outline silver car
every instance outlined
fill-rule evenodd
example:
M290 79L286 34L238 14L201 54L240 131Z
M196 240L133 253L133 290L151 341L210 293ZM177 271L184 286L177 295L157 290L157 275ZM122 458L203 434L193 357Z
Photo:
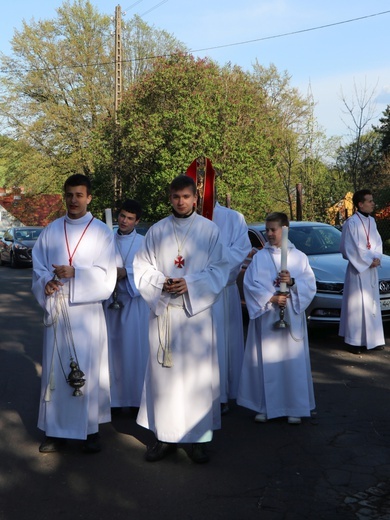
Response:
M332 323L337 324L340 320L341 305L347 262L339 252L341 236L341 231L333 226L323 223L302 221L298 222L292 221L289 228L289 239L295 246L306 254L316 277L317 293L306 312L309 326L321 326ZM381 266L379 270L379 287L382 317L384 321L390 321L390 256L383 254ZM261 249L266 241L265 230L265 223L248 224L248 233L253 248L244 265L238 280L243 304L242 278L246 268L254 254Z

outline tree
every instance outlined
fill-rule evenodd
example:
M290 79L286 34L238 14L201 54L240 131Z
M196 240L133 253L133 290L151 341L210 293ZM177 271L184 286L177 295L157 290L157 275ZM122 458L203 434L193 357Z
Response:
M310 194L315 184L316 172L310 165L319 164L314 143L320 139L320 133L315 131L315 120L313 111L314 103L310 94L304 96L290 85L290 77L285 71L281 76L272 64L267 70L257 62L254 66L254 75L259 84L266 94L267 103L271 110L271 129L269 133L269 137L272 144L272 159L275 165L277 176L268 180L267 188L281 197L276 203L286 207L291 220L296 217L296 183L302 183L307 202L312 200ZM282 190L277 190L277 185L282 186Z
M389 170L388 149L390 141L389 124L390 111L388 106L380 121L380 125L369 128L369 124L374 117L375 107L373 102L374 90L369 94L365 86L359 94L355 85L355 99L349 104L343 99L347 112L351 117L354 126L349 127L354 138L348 145L340 147L337 159L336 166L343 175L352 191L368 187L377 193L379 200L380 194L386 193L389 185Z
M388 106L383 113L383 116L379 119L380 125L374 127L374 130L378 133L380 140L380 151L382 155L388 157L390 154L390 106Z
M138 80L123 97L118 117L119 136L121 153L119 169L124 195L129 195L142 201L148 218L154 220L166 215L168 209L166 188L173 177L186 169L195 157L205 154L222 174L217 181L219 199L224 203L227 194L231 195L232 207L242 212L249 222L262 219L271 211L278 209L285 211L292 202L286 194L295 183L302 158L298 145L297 133L308 116L308 102L300 97L296 91L290 88L288 76L280 77L275 67L266 69L258 67L254 75L230 64L220 67L210 60L196 59L189 55L179 54L156 60L153 69ZM106 192L114 157L107 157L96 166L102 187ZM105 149L115 130L110 120L101 129L99 146ZM295 154L290 179L285 173L289 150ZM102 158L102 154L96 152L95 157Z
M4 133L36 152L24 173L24 184L36 186L34 181L37 170L47 175L52 189L58 190L66 176L71 172L80 172L93 176L94 161L91 152L91 138L101 119L108 117L114 120L114 41L110 15L100 15L88 0L77 0L72 3L65 1L57 11L57 18L50 20L24 22L22 31L16 31L12 40L13 56L1 56L3 75L1 79L0 114L5 122ZM145 59L150 50L164 52L168 49L182 47L175 39L166 33L150 28L136 17L122 36L129 38L137 60ZM135 68L127 51L123 67L125 81L134 81L137 74L147 70L146 59L144 67ZM131 45L124 41L124 48ZM43 162L46 169L40 169ZM154 43L146 45L150 40Z
M368 156L372 156L372 151L369 151L367 147L370 138L365 135L370 132L369 124L375 118L375 108L373 100L375 89L369 92L366 85L359 90L354 83L354 98L348 102L342 93L342 100L346 109L345 113L349 115L352 121L352 124L345 123L352 136L352 143L340 149L346 148L348 157L348 168L345 172L349 179L352 185L353 191L358 190L363 177L364 164L367 160Z
M207 155L222 175L217 182L219 195L222 200L228 192L232 194L234 208L244 211L251 219L265 212L267 195L262 188L264 179L269 175L272 167L264 132L267 109L263 95L249 73L245 73L238 67L220 67L210 60L195 59L191 56L179 54L166 58L157 59L151 72L142 76L123 97L118 116L120 130L121 152L120 170L123 192L141 200L148 217L155 219L165 216L168 210L167 186L174 176L184 171L198 155ZM107 148L104 143L111 135L111 121L102 129L103 148ZM110 168L101 164L102 171L107 172Z
M53 185L56 185L56 180L52 175L51 163L49 159L30 146L24 141L18 141L4 136L0 136L0 186L9 188L18 187L23 187L26 192L47 193L53 192ZM26 186L27 175L27 171L29 181ZM34 189L30 188L34 185Z
M344 178L349 184L349 189L356 191L368 187L373 190L380 187L382 181L381 170L380 139L378 135L374 130L358 136L358 142L354 141L347 145L339 148L336 164L338 171L342 173Z
M292 191L302 172L300 165L307 157L299 137L310 114L310 101L291 88L288 74L280 75L274 66L267 69L258 65L252 74L230 64L220 67L210 60L197 60L183 53L184 46L167 33L149 27L138 17L134 17L123 29L123 95L118 114L114 114L114 39L111 34L111 17L98 14L88 0L77 0L72 3L66 1L58 10L56 19L23 24L22 31L16 32L12 41L13 53L11 57L1 56L3 74L1 79L0 116L4 122L4 134L13 139L20 154L13 169L8 161L3 176L6 183L17 181L28 187L58 191L69 173L82 172L92 177L97 188L98 200L95 195L93 206L99 209L113 205L114 179L119 179L123 195L130 195L145 201L147 215L156 218L165 215L168 208L165 188L172 177L181 172L199 155L207 155L222 174L217 183L221 201L230 193L233 207L244 213L248 220L261 220L270 211L277 209L293 213L294 205Z
M308 117L306 119L298 136L298 142L301 158L299 166L299 175L300 183L303 188L303 201L302 216L303 220L325 221L329 221L329 207L342 198L345 194L345 183L341 181L335 170L331 165L331 162L334 158L336 149L340 146L338 138L326 138L325 134L319 127L314 115L314 101L310 89L307 98L309 105Z
M166 31L158 29L150 26L135 14L133 18L122 25L122 30L123 82L125 90L146 72L150 71L156 58L162 56L169 56L178 52L187 52L187 47Z

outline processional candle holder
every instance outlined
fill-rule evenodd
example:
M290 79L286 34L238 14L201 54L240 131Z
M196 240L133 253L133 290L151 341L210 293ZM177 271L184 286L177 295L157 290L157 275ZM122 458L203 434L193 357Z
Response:
M71 371L68 376L67 381L70 386L75 389L72 395L75 396L83 396L81 389L85 384L86 380L84 378L84 373L80 369L78 365L75 361L71 361L70 365Z
M284 329L288 328L289 324L285 321L284 317L285 313L285 307L279 307L279 320L277 320L274 324L274 328L277 329ZM286 292L279 291L278 294L281 295L287 295L290 293Z
M287 270L287 258L288 236L288 226L282 226L281 256L281 271ZM274 328L279 329L285 329L290 325L284 320L285 310L284 306L279 308L279 320L274 323ZM288 295L290 291L287 291L287 286L286 282L280 282L280 289L277 294L280 295Z

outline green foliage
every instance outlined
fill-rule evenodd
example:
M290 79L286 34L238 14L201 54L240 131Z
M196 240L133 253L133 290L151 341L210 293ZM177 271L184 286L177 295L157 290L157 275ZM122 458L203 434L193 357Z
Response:
M77 172L94 176L93 138L94 130L107 115L114 118L114 58L115 42L112 32L113 27L111 16L99 14L89 0L77 0L73 2L65 1L57 11L57 18L50 20L24 22L22 31L15 31L12 42L13 56L1 56L2 69L7 72L1 76L0 114L5 122L4 132L28 150L31 155L31 167L20 171L23 176L23 185L32 190L43 189L45 185L53 187L62 186L64 179L71 173ZM164 32L151 29L140 18L135 18L123 34L124 56L123 68L124 86L128 87L127 81L135 81L137 74L146 71L149 66L147 59L143 68L134 68L128 48L133 50L134 58L140 59L150 52L164 52L168 49L181 47L178 41ZM7 183L19 179L14 170L4 178ZM37 184L38 171L41 178Z
M308 183L304 184L306 188L304 209L303 214L303 220L310 220L334 223L330 221L329 208L342 199L349 190L349 187L340 175L338 170L327 166L320 162L312 166L317 170L313 178L313 184Z
M310 159L312 151L303 145L300 135L312 113L312 105L310 101L299 96L296 90L290 87L288 75L280 76L274 66L267 69L257 65L253 74L231 65L220 68L215 62L178 53L168 58L157 59L150 71L139 78L123 97L118 116L118 127L114 129L110 120L100 128L100 142L115 152L94 166L103 186L107 186L110 168L121 185L118 195L136 197L143 205L147 220L156 220L166 215L169 209L167 188L173 177L185 172L190 163L199 155L207 155L221 174L217 181L218 197L222 204L230 197L232 207L243 213L248 221L263 220L268 212L276 210L287 211L294 217L296 183L302 181L302 162ZM305 173L315 186L316 168ZM316 164L322 164L317 157Z
M209 60L195 59L191 56L177 54L171 57L156 60L153 71L142 76L123 97L118 116L120 131L120 144L118 156L111 164L119 164L118 173L121 181L122 195L138 198L142 203L148 219L155 220L166 215L169 210L167 188L173 177L183 172L198 155L207 155L221 175L217 182L219 198L223 203L227 194L231 196L232 206L243 213L248 220L259 220L275 207L274 198L266 186L271 184L276 172L273 160L274 150L267 134L271 132L272 111L269 106L266 92L253 75L242 71L239 67L228 66L221 68ZM107 126L101 129L107 144L111 123L107 121ZM96 168L100 175L109 168Z
M348 145L340 147L337 158L336 167L350 186L352 191L356 191L368 187L374 191L380 187L382 181L381 177L380 162L380 140L378 134L374 131L369 131L358 138Z
M377 133L380 141L380 149L381 153L385 155L389 155L390 149L390 106L388 106L383 113L383 116L379 119L380 125L374 127L375 132Z
M289 74L280 74L273 65L266 69L256 62L252 74L229 64L222 68L209 59L197 59L185 53L185 47L168 33L150 27L136 16L122 28L122 56L123 94L119 112L114 114L115 73L113 27L110 16L99 14L88 0L64 1L55 19L25 23L21 32L16 31L12 41L13 53L11 57L1 56L2 68L0 102L0 115L4 121L4 140L0 142L0 181L9 186L21 183L26 189L43 192L61 191L64 180L71 173L78 172L88 174L93 179L94 193L91 209L100 217L107 206L115 209L117 200L126 197L137 198L143 204L147 220L157 220L169 212L167 187L174 176L183 172L198 155L207 155L221 175L217 180L218 196L222 205L229 194L232 207L243 213L248 221L262 220L272 210L286 211L293 219L296 213L295 185L303 183L306 204L305 216L325 216L326 205L344 184L334 182L335 171L325 165L316 147L321 137L314 132L313 101L291 87Z
M44 160L49 160L51 164L51 176L59 178L59 185L69 172L78 171L87 174L91 173L91 159L88 153L88 147L91 131L102 112L106 110L111 103L112 81L110 77L108 64L97 66L102 58L110 53L106 40L101 35L108 32L110 24L109 17L100 16L88 1L80 0L71 5L67 1L57 10L58 16L56 20L33 22L28 26L25 21L21 32L16 31L12 41L14 54L12 58L2 57L3 67L9 70L10 74L2 79L5 94L0 99L0 112L8 119L9 128L16 139L24 142L41 154Z
M126 89L140 78L144 74L153 69L153 65L154 59L158 56L165 56L179 51L186 52L186 47L166 31L157 29L148 25L139 16L135 15L131 20L127 21L122 27L122 56L123 60L122 67L124 88Z
M0 136L0 186L10 188L23 186L26 192L45 193L58 193L62 185L58 178L54 175L50 160L24 141L16 141L4 136Z

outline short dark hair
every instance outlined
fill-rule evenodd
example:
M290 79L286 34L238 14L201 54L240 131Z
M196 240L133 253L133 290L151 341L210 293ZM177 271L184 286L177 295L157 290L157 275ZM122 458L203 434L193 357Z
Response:
M78 186L85 186L87 190L87 195L91 195L92 188L90 179L86 176L82 174L74 174L67 178L67 179L64 184L64 192L66 192L66 188L69 186L73 187Z
M136 220L139 220L142 214L142 208L140 204L136 200L132 199L125 199L119 206L119 210L118 215L121 211L125 211L136 215Z
M190 187L192 191L195 196L197 192L197 187L195 182L191 177L187 175L181 174L173 179L171 183L169 188L171 193L173 191L177 191Z
M281 227L282 226L289 226L289 222L288 218L286 214L281 212L272 212L266 217L265 221L268 222L279 222Z
M358 204L361 203L363 203L365 199L365 196L369 195L373 195L372 194L371 190L367 189L363 189L354 193L352 200L353 202L354 207L359 208Z

